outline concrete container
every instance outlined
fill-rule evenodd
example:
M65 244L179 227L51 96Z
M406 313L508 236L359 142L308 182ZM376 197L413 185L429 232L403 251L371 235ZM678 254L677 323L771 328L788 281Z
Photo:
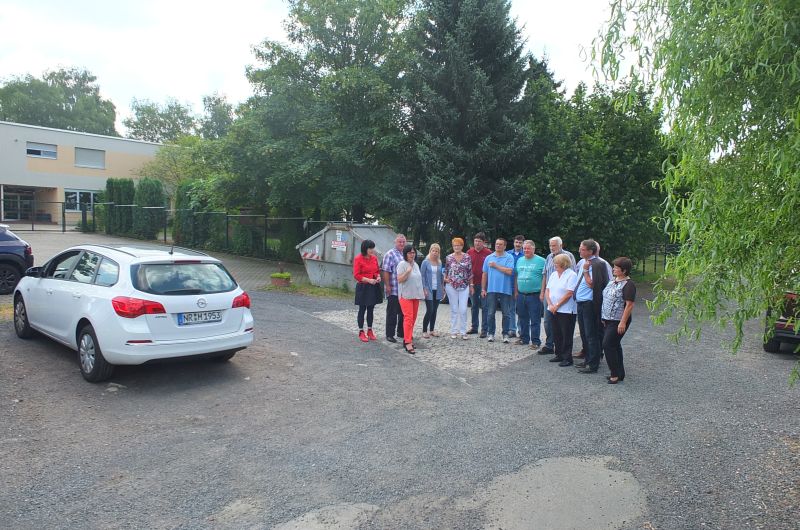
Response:
M379 264L384 253L393 248L396 234L392 228L386 225L357 224L347 223L329 223L326 227L296 246L302 257L310 282L317 286L355 289L355 281L352 274L353 258L360 252L361 243L368 239L375 242Z

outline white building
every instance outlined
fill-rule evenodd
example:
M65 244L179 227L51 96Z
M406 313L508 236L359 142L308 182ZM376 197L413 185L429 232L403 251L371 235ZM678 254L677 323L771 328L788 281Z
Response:
M0 219L7 221L61 222L63 206L67 223L76 222L80 217L81 203L91 209L99 192L104 191L107 178L138 178L141 167L153 158L161 145L156 143L14 123L0 121Z

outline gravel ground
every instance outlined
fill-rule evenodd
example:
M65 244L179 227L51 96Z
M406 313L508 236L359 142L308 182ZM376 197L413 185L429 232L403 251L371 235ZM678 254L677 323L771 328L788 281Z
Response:
M700 342L675 345L668 340L669 328L654 328L647 322L644 304L638 304L632 329L624 340L627 378L621 385L606 385L604 374L582 375L534 355L487 372L443 370L382 343L360 344L351 333L313 314L353 307L346 303L271 292L252 292L258 342L225 365L191 362L120 368L110 384L91 385L82 381L72 352L43 338L18 341L9 322L0 323L0 469L0 527L9 528L321 528L772 528L800 528L800 386L788 388L788 373L798 358L792 355L771 355L760 352L757 321L751 324L743 350L734 357L725 350L721 333L706 332ZM583 469L588 477L608 476L608 485L581 479ZM580 525L569 520L584 509Z

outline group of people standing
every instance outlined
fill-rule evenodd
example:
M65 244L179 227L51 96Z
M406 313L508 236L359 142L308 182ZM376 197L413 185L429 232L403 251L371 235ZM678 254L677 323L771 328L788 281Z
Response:
M621 340L630 324L637 289L630 277L632 262L628 257L618 257L611 265L599 256L601 246L592 239L582 241L579 248L580 260L576 263L574 255L563 248L562 238L554 237L549 240L549 255L545 258L535 254L535 243L521 235L514 236L512 249L506 252L507 240L501 237L496 239L493 251L488 248L486 235L481 232L474 235L472 248L464 252L465 241L458 237L450 241L453 251L442 260L440 245L433 243L420 267L416 260L416 251L401 233L395 239L395 247L386 252L379 266L373 241L365 240L353 265L356 288L355 302L359 307L357 320L360 341L377 340L372 328L374 307L386 298L386 340L395 343L401 337L406 352L414 354L413 330L421 300L425 300L426 310L423 320L423 338L440 336L435 330L438 306L446 297L450 305L450 338L466 340L471 333L494 343L496 332L496 311L499 305L502 314L500 338L505 344L516 338L515 344L531 347L542 355L553 354L551 361L562 367L576 365L583 374L597 373L601 357L605 355L610 371L608 384L616 384L625 378ZM578 354L573 355L573 334L577 322L583 347ZM467 329L468 302L472 302L471 327ZM544 319L545 344L539 340ZM364 329L364 316L368 327Z

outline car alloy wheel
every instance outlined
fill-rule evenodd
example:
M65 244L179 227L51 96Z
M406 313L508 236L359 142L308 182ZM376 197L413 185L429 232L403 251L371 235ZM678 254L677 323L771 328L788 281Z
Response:
M19 272L12 266L7 264L0 264L0 294L8 294L12 293L20 278Z
M92 336L88 333L84 333L80 338L79 351L81 367L83 372L87 374L92 372L94 368L96 357L96 353L95 344Z
M33 334L33 330L31 329L27 314L26 307L21 295L17 295L14 305L14 325L17 336L24 339L30 338Z
M110 378L114 370L114 366L108 363L105 359L103 355L94 330L91 325L85 325L78 335L78 346L79 362L83 378L90 382L99 382Z

